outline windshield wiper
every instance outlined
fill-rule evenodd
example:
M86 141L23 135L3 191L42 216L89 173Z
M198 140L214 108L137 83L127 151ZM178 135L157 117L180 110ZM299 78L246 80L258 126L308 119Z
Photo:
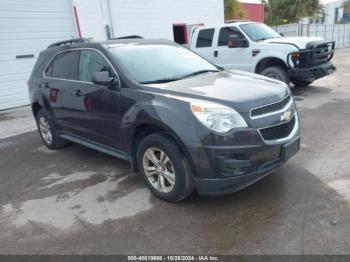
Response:
M172 78L166 78L154 80L141 82L139 83L143 84L147 84L160 83L164 83L176 81L182 78L176 77Z
M219 72L219 70L198 70L200 71L196 71L192 73L182 76L180 79L188 78L189 77L202 74L212 72Z
M219 72L219 70L199 70L201 71L196 71L187 75L176 77L166 78L154 80L141 82L141 84L149 84L164 83L176 81L187 78L193 76L210 72Z

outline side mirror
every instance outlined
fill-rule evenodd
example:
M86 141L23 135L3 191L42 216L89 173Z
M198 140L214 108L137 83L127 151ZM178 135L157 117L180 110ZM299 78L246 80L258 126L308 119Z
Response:
M92 82L99 85L109 86L114 86L116 85L116 81L115 77L112 77L108 71L103 71L99 72L95 72L93 76Z
M244 48L249 47L249 43L247 39L242 39L240 38L236 35L230 35L228 39L228 47L231 48L240 48L238 47Z
M285 35L283 33L279 33L280 35L280 36L284 37Z

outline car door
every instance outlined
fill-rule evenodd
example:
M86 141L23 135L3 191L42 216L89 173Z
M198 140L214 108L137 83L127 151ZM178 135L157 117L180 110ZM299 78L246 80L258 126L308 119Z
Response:
M112 77L117 77L117 74L112 65L104 55L96 49L81 49L78 54L77 73L79 83L79 87L75 89L74 94L75 92L75 109L74 120L75 124L79 126L79 135L85 138L96 143L115 148L118 147L117 140L120 127L119 101L120 97L119 87L111 87L95 84L92 81L94 72L109 71Z
M229 48L228 45L228 40L230 36L235 36L237 39L249 41L243 34L239 29L233 26L229 26L225 27L221 27L214 40L214 44L216 52L215 58L213 62L217 65L226 69L235 69L247 71L252 71L253 62L252 49L251 44L247 47L234 46Z
M40 85L41 91L44 96L44 105L49 108L46 108L53 117L58 127L69 132L74 132L74 125L73 116L75 109L73 92L77 86L76 77L76 72L75 68L77 53L76 51L66 51L58 54L54 57L46 68L44 74L44 79Z

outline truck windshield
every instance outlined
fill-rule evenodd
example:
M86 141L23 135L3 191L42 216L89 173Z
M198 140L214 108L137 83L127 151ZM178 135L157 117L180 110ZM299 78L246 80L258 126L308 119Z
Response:
M272 29L266 25L261 23L250 23L248 24L244 24L240 25L240 28L254 41L260 41L273 38L277 38L281 37L279 34Z
M112 47L109 49L113 55L125 68L133 79L140 83L146 84L151 83L161 83L174 81L195 75L211 72L215 72L220 71L216 67L199 56L192 52L182 47L177 46L156 44L140 45L135 44L133 45L127 45Z

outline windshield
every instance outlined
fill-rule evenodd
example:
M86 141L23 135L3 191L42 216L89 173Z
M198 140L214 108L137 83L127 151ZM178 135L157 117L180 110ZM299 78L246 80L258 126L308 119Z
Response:
M279 34L272 29L266 25L261 23L249 23L251 24L246 24L240 25L240 28L254 41L259 41L273 38L277 38L281 37Z
M168 82L177 80L194 75L214 71L218 71L218 69L204 59L192 52L182 47L176 46L152 44L150 45L128 45L109 48L111 52L125 68L133 79L141 83L147 83Z

